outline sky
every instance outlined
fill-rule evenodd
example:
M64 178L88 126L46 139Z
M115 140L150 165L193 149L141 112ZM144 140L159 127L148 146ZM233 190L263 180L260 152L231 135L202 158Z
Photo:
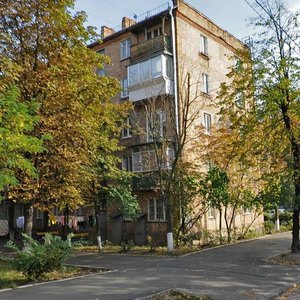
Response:
M97 27L99 32L102 25L114 28L120 26L122 17L126 16L132 18L134 14L140 15L159 6L168 2L171 4L171 1L163 0L153 0L149 1L139 0L76 0L75 5L75 11L85 11L88 16L88 21L87 25L91 25ZM250 0L185 0L191 5L209 18L215 23L235 36L240 39L242 39L253 34L253 29L249 22L249 18L256 16L256 14L246 2L252 3L254 1ZM284 0L292 9L300 9L300 0Z

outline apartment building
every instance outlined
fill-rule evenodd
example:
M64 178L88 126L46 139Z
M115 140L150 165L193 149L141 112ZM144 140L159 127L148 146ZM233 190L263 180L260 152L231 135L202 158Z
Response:
M166 232L166 205L157 196L157 184L151 175L159 169L168 169L172 164L180 130L186 118L192 119L187 135L192 136L198 134L200 128L207 135L211 134L212 128L217 119L217 112L212 103L216 96L221 83L227 81L226 74L233 61L228 58L234 56L236 50L245 47L243 43L209 19L183 0L177 0L171 6L167 3L134 18L123 17L120 27L115 29L104 26L101 28L102 42L89 45L92 50L110 57L111 61L104 69L97 70L98 76L111 76L120 80L122 91L112 100L117 103L128 101L134 106L120 133L120 143L125 149L119 153L122 160L122 168L140 175L133 179L133 190L140 200L141 214L135 222L127 222L127 235L138 244L145 244L147 235L152 236L156 234L163 236ZM121 215L109 209L105 214L107 237L117 243L121 241L123 228ZM212 230L218 229L218 219L214 210L210 208L197 227ZM242 226L242 221L258 227L262 222L262 218L255 219L253 212L248 211L237 219L235 226ZM163 137L166 142L158 162L155 141ZM197 159L191 150L191 146L187 143L183 155L184 159L192 161ZM184 109L186 98L190 99L191 106L186 116ZM204 168L208 162L196 162Z

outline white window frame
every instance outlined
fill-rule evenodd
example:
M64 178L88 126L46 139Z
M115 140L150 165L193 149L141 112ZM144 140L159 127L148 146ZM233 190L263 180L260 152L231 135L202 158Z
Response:
M131 128L130 119L131 118L127 117L124 123L124 126L122 128L122 139L132 138L130 137L132 137L131 132Z
M202 89L203 93L208 94L210 91L210 87L209 82L210 78L208 74L204 73L202 73L202 82L203 84Z
M205 35L201 34L200 35L200 53L205 55L208 56L208 39Z
M235 103L238 108L244 108L245 106L245 100L244 93L241 91L240 91L236 93L235 98Z
M106 74L106 73L104 65L103 68L99 69L101 68L97 68L96 71L96 73L97 75L102 77L107 75ZM97 53L101 55L105 55L105 49L100 49L102 50L98 50Z
M203 115L203 119L204 133L208 135L211 135L212 121L212 115L209 113L205 112Z
M130 49L131 45L131 40L129 39L127 39L120 42L120 59L123 60L124 60L130 57L131 53Z
M159 133L159 139L163 139L165 134L166 120L166 112L162 109L155 111L155 117L158 117L158 123L157 121L154 117L152 113L147 114L146 119L146 126L147 138L147 142L153 142L153 134L156 133L156 134ZM153 125L153 128L151 128L151 125ZM159 128L154 128L157 126Z
M121 94L121 98L125 98L129 96L128 83L128 79L126 78L122 79L121 80L121 87L122 89Z
M207 214L208 218L211 219L215 219L216 217L216 209L210 206L208 209Z
M247 215L252 215L253 211L251 208L245 207L244 210L244 214Z
M162 26L160 25L158 26L157 26L153 28L147 30L145 35L145 39L148 40L149 40L162 35L163 34L162 31ZM156 31L157 30L158 35L155 36L154 32ZM149 39L148 36L148 35L150 35Z
M167 62L168 58L164 55L159 55L151 58L147 60L128 66L127 70L128 74L127 76L128 80L128 86L130 87L136 85L140 83L149 81L154 80L154 79L164 77L162 76L168 77L167 70ZM147 63L145 62L149 62L150 72L150 77L147 79L142 79L141 72L141 65ZM132 69L135 69L135 73L132 72ZM154 67L158 66L159 68L157 69ZM131 79L134 78L134 81ZM134 76L130 75L134 74ZM155 64L158 63L159 61L159 64Z
M130 172L132 171L132 156L123 156L122 159L122 169L127 171Z
M151 198L149 199L148 200L148 221L157 222L165 222L166 220L166 213L165 204L164 202L159 200L155 198ZM154 213L153 211L154 218L151 219L150 216L151 216L150 207L150 202L153 201L154 207ZM158 215L158 204L159 202L162 207L162 211L163 215L162 218L159 218Z

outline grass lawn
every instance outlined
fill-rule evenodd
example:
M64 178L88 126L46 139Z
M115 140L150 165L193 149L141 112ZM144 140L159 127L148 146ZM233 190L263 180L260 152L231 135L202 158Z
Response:
M195 246L197 245L182 246L175 248L173 252L169 253L167 250L167 247L156 247L152 249L148 246L133 246L124 250L122 246L110 245L105 245L100 252L105 253L123 253L135 255L171 255L178 256L202 250L208 247ZM76 246L75 249L76 252L85 253L99 253L99 248L95 245L88 246Z
M18 272L12 269L12 267L6 262L2 260L0 260L0 289L7 288L12 288L21 285L25 284L28 282L25 276Z
M22 274L13 269L8 262L0 259L0 289L8 288L12 288L29 283L32 283ZM38 282L56 280L66 278L75 277L75 276L91 274L96 272L100 272L103 270L89 268L85 268L68 266L63 269L64 270L50 272L45 274Z
M181 291L171 290L169 290L164 292L153 296L154 297L149 298L149 300L211 300L211 298L201 296L197 296L187 293L185 293Z

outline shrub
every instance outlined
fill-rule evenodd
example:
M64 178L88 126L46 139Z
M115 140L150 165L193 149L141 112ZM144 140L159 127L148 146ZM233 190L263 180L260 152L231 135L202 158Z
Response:
M292 221L293 215L293 213L288 211L283 211L285 212L280 213L279 217L280 221L280 224L284 225L288 225L289 222Z
M268 234L272 233L272 232L274 229L275 225L273 221L267 220L269 221L265 221L264 224L264 230L266 234Z
M49 235L45 235L45 244L41 244L30 237L24 234L23 233L24 241L24 248L21 250L11 241L6 244L6 247L16 251L16 254L11 263L14 268L18 271L22 273L30 280L35 280L41 278L45 273L50 272L56 270L62 269L64 261L72 254L72 249L67 241L63 241L60 237Z

